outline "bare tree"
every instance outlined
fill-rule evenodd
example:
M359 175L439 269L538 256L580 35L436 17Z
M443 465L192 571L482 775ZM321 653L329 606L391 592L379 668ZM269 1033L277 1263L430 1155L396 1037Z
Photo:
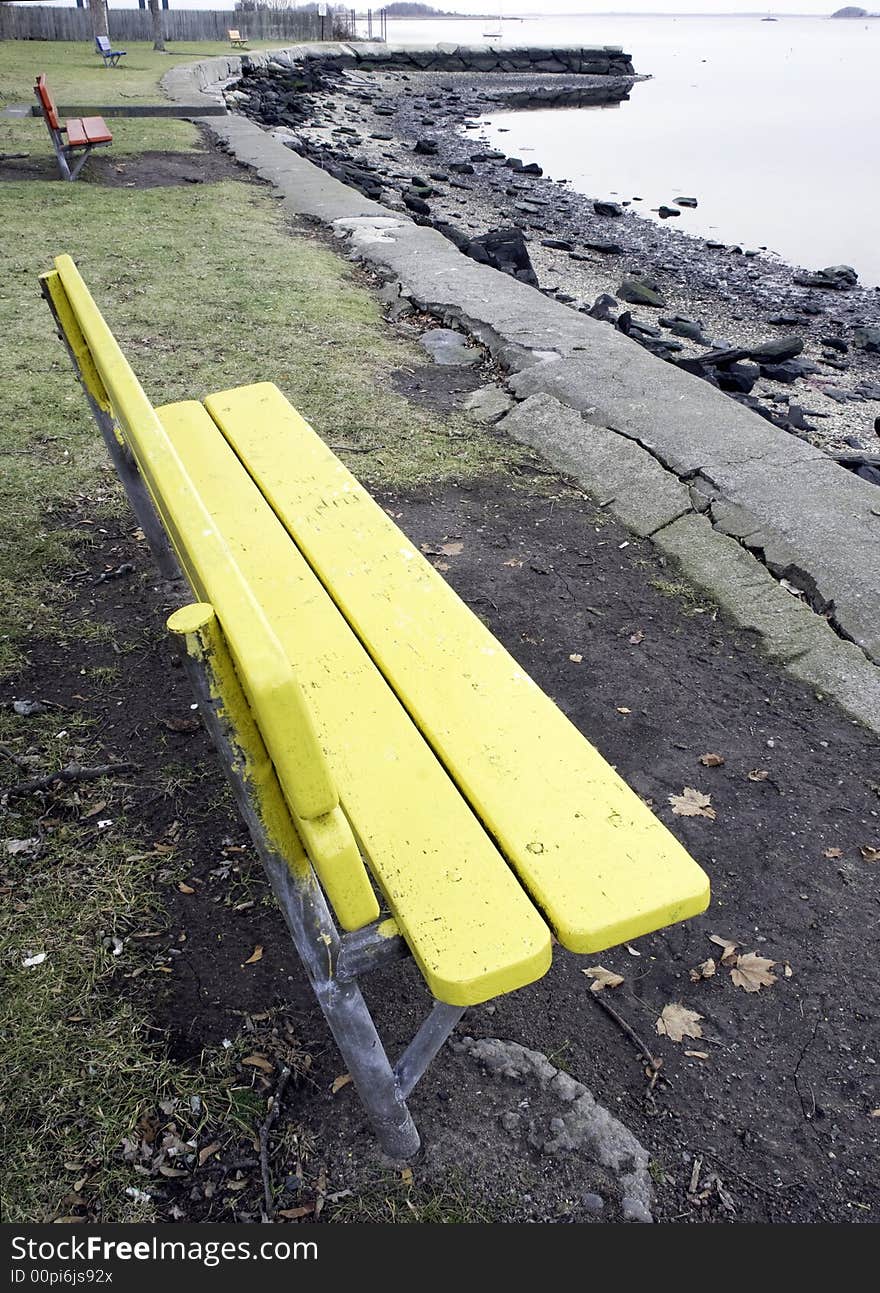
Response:
M162 19L159 0L149 0L149 9L151 17L152 30L153 34L153 46L154 50L165 51L165 45Z
M108 36L109 34L106 4L104 0L89 0L89 5L92 21L93 32L94 36Z

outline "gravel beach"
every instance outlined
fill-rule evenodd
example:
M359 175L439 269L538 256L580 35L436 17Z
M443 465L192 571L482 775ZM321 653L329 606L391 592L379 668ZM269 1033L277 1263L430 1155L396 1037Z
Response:
M303 78L279 67L253 71L227 95L229 106L273 130L289 146L391 209L440 228L470 254L485 255L469 243L495 229L520 230L539 289L575 309L596 313L669 361L685 365L799 437L844 457L847 465L880 485L880 404L880 291L863 288L847 266L796 268L760 248L727 246L676 231L673 214L664 225L638 215L639 195L623 195L611 208L540 172L540 156L514 159L489 146L480 128L481 119L525 102L567 104L619 100L639 91L633 80L592 76L379 70L366 74L324 67ZM670 212L687 195L670 194ZM841 254L846 248L845 214L841 226Z

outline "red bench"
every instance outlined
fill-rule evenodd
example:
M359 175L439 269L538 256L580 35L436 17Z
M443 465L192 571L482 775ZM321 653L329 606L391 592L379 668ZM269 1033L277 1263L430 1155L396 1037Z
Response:
M45 76L41 74L35 84L35 93L52 140L62 178L71 181L76 179L88 155L94 148L112 143L112 134L102 117L87 117L67 120L62 127L56 106L46 83Z

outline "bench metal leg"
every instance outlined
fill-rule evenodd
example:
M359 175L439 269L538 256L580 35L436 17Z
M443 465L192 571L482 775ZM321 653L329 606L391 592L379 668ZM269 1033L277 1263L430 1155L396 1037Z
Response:
M465 1012L465 1007L458 1007L435 1001L433 1008L398 1061L394 1070L401 1097L407 1099Z
M294 875L288 860L295 849L274 837L268 822L289 821L282 795L264 747L242 693L221 632L210 607L203 607L203 623L186 633L183 660L205 724L212 737L312 987L383 1150L396 1162L410 1159L419 1151L419 1136L356 980L341 981L336 972L342 941L311 866L300 867ZM261 806L255 802L250 786L260 786ZM236 715L234 729L227 715Z

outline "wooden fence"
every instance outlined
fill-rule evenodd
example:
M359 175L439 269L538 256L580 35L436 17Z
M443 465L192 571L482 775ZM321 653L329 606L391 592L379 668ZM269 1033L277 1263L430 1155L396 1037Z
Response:
M164 37L169 41L227 40L227 29L237 29L249 40L276 40L283 43L339 38L350 35L351 20L348 12L338 12L322 20L315 12L287 11L253 11L181 10L169 9L162 12ZM69 41L89 41L93 39L92 19L89 8L59 8L29 4L18 6L0 3L0 39L31 39ZM147 9L119 9L111 7L109 11L109 31L113 42L152 40L151 16Z

